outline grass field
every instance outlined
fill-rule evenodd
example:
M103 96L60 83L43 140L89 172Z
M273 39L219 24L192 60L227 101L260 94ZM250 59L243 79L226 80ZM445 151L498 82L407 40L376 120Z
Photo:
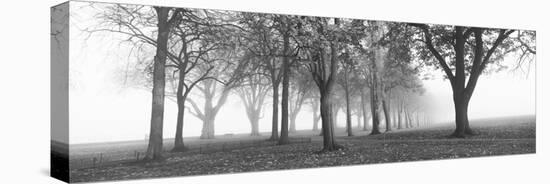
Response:
M367 132L356 130L354 137L347 137L342 129L338 131L337 142L345 146L344 150L322 153L317 153L322 147L322 141L317 132L307 131L300 131L290 137L311 138L310 142L295 143L278 147L274 142L263 141L269 136L252 137L244 135L221 136L213 140L185 139L192 151L181 153L166 153L166 160L158 162L127 162L90 168L71 169L70 173L72 182L86 181L97 181L119 179L133 179L157 177L195 175L288 169L380 163L456 158L535 153L536 149L536 128L534 116L515 117L471 120L471 125L478 135L462 139L449 139L445 137L453 131L453 125L440 125L427 128L416 128L404 130L397 130L379 135L369 136ZM145 149L146 141L135 141L131 142L71 146L71 159L78 157L84 157L91 152L130 152L134 149ZM193 151L193 147L220 142L230 145L240 144L262 140L263 144L255 144L204 153ZM170 143L166 147L170 148L171 140L166 140Z

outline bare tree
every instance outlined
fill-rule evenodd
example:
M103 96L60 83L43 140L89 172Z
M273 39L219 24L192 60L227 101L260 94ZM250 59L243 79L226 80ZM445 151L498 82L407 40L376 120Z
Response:
M162 158L163 135L164 102L165 92L165 73L166 61L169 55L168 43L171 36L171 32L175 23L180 20L180 13L184 10L179 8L153 7L149 8L145 6L135 5L109 5L105 6L101 6L102 11L95 16L99 21L98 25L84 30L91 34L98 32L107 32L114 33L126 36L128 39L120 41L129 44L141 51L143 46L147 45L156 49L152 65L148 65L152 67L152 103L151 124L149 136L149 142L146 155L144 160L156 160Z
M310 75L306 75L306 71L302 70L305 68L297 68L294 73L294 75L291 81L291 86L290 91L291 95L289 96L290 100L289 107L290 121L289 132L296 132L296 119L303 106L304 102L308 99L311 94L311 87L314 87ZM314 111L314 117L316 112Z
M145 159L150 160L158 159L162 158L163 134L163 124L165 81L165 65L167 57L167 44L172 24L176 21L180 10L174 10L170 8L160 7L154 7L157 14L158 23L157 24L158 29L156 42L157 48L156 54L154 58L153 80L152 101L151 126L149 136L149 142L146 154ZM172 10L173 12L171 16L168 15Z

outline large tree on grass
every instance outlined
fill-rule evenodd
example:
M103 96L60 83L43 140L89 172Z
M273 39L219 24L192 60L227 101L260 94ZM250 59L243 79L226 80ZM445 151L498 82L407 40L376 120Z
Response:
M152 107L148 148L146 152L145 160L157 160L162 158L163 136L164 103L165 91L165 73L166 61L168 57L168 44L173 27L180 19L180 14L183 9L179 9L163 7L156 7L148 8L144 6L134 5L111 5L102 7L102 11L95 16L100 21L96 27L87 28L88 33L103 32L108 32L123 35L128 38L122 41L130 44L137 50L143 51L144 47L147 46L154 48L155 52L152 64L146 64L151 67L152 83Z
M510 37L518 30L508 29L485 28L477 27L451 26L421 24L408 24L418 29L418 41L422 42L421 52L421 56L427 63L435 66L443 70L452 87L455 112L455 121L456 127L454 132L449 136L461 138L467 135L475 135L474 131L470 128L468 117L468 106L480 76L491 71L490 67L497 68L505 56L509 53L520 51L527 52L529 47L525 47L525 42L520 42L521 38L517 39ZM527 58L521 56L520 61ZM530 43L534 43L534 40L529 40Z
M157 17L157 26L156 53L154 58L153 73L152 105L151 124L149 138L149 142L145 158L149 160L162 159L163 133L164 104L165 80L165 67L168 49L166 48L172 25L177 19L180 10L175 10L170 8L160 7L154 7ZM173 15L169 15L171 11Z
M333 119L334 93L339 62L337 58L341 49L340 44L343 39L341 34L343 30L340 19L336 18L332 19L316 17L302 17L303 27L299 27L299 35L304 36L301 40L304 47L308 48L304 54L306 65L312 76L319 90L320 96L320 106L322 126L323 146L323 151L331 151L341 149L341 145L337 144L334 138L334 124Z

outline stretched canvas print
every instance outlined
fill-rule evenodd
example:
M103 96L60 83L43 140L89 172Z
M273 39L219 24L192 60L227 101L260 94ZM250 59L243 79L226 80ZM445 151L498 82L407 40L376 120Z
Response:
M231 173L425 160L536 153L535 112L535 31L504 28L479 27L384 21L202 9L77 1L71 1L51 7L51 175L68 183Z

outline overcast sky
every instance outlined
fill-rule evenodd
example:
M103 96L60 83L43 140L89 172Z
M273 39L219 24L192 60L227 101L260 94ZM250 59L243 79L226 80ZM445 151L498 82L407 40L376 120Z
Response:
M128 56L130 51L129 47L118 43L124 37L109 35L98 35L87 38L80 30L95 23L91 16L95 11L87 8L76 7L70 10L78 10L78 13L73 13L71 24L70 67L70 110L69 114L70 122L70 143L99 142L144 139L149 130L151 103L151 91L121 85L121 73L127 66L136 60ZM506 70L480 78L470 103L469 114L470 119L505 116L535 114L535 79L534 63L531 67L531 72ZM441 79L443 71L434 71L435 79L422 81L427 91L423 99L428 100L433 109L438 109L430 114L438 122L447 122L454 119L454 110L450 85L448 81ZM232 95L219 113L215 124L216 134L235 133L250 133L250 125L241 102L237 96ZM166 99L164 119L164 137L173 137L175 133L177 108L174 102ZM184 136L199 136L201 131L202 122L194 117L190 113L186 113L184 124ZM311 129L313 125L310 106L305 105L297 120L297 129ZM260 120L260 132L267 132L271 130L271 105L267 104L264 110L264 118ZM509 57L504 60L505 65L513 66L515 58ZM338 125L345 126L344 114L340 112ZM72 2L73 6L80 3Z

